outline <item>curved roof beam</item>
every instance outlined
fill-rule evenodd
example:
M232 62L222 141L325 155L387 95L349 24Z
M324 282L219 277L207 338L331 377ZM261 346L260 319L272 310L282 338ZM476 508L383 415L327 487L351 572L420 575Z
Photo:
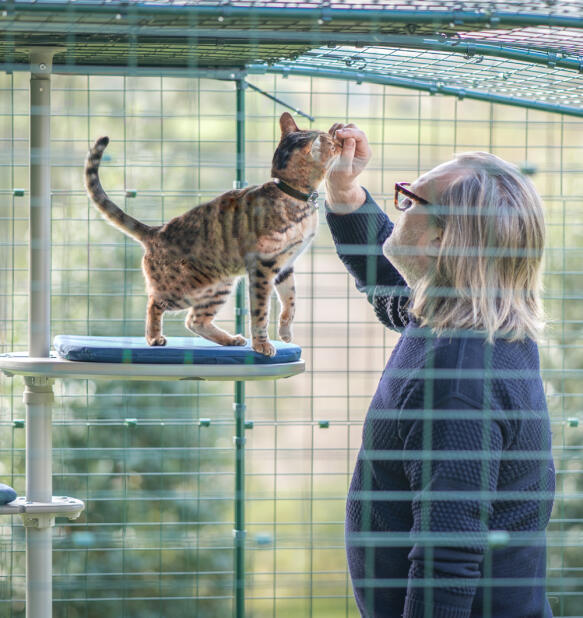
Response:
M186 0L178 4L143 1L112 0L106 3L88 0L71 0L59 2L40 0L33 2L29 0L1 0L0 5L10 10L37 12L49 10L56 13L88 13L117 15L121 11L122 15L171 17L175 19L178 13L190 19L195 16L240 21L241 18L258 19L274 18L278 20L289 18L304 20L318 26L321 31L328 29L336 22L360 22L363 26L371 23L376 30L385 23L409 24L437 26L446 25L461 31L468 27L497 28L540 25L581 28L581 3L575 0L559 2L555 0L523 2L509 1L500 3L506 10L496 10L494 2L469 2L470 5L483 4L475 9L464 8L464 3L460 1L446 1L432 9L426 9L427 2L408 2L410 9L402 10L403 3L397 0L387 0L381 5L363 5L354 1L348 9L345 2L304 0L299 7L293 6L293 0L275 0L267 6L258 5L247 0L207 0L204 5Z

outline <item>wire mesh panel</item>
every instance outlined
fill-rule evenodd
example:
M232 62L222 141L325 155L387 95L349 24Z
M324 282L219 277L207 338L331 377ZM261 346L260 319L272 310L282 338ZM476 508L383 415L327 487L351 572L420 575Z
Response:
M86 500L87 509L78 522L59 521L55 531L55 616L227 616L232 604L233 451L232 386L203 383L135 383L67 380L56 383L54 491ZM345 562L344 531L345 500L369 400L398 335L382 327L338 259L323 216L317 239L297 265L298 308L295 340L302 346L308 372L278 384L247 384L247 527L246 595L248 616L357 616ZM582 223L576 209L582 190L579 148L583 127L577 119L469 101L454 101L387 87L328 80L255 76L252 83L316 117L313 127L325 129L337 120L355 122L370 135L374 156L361 181L391 215L393 182L412 179L460 151L487 150L537 173L533 177L544 201L548 237L545 258L545 304L550 323L541 347L544 384L552 421L558 494L548 534L548 593L555 616L578 616L581 602L579 541L581 489L579 412L581 393L579 290ZM106 226L88 203L82 188L82 161L89 142L106 133L112 140L102 172L104 186L129 212L149 223L161 222L232 186L234 174L235 94L233 83L195 79L55 76L53 84L52 133L53 333L141 335L146 294L139 270L139 248ZM2 76L2 350L23 350L26 325L27 75ZM267 180L271 155L279 138L279 105L250 90L247 94L247 175L251 184ZM18 379L2 381L2 480L23 491L24 416ZM2 616L24 615L23 527L15 520L2 526ZM169 335L185 334L179 317L166 321ZM221 313L221 322L232 329L233 305Z
M58 381L55 417L55 492L84 494L87 505L87 521L64 526L55 532L55 615L165 615L169 599L171 615L225 615L230 611L232 580L232 499L233 470L231 463L232 391L205 384L184 382L177 386L170 384ZM231 185L234 172L233 136L227 127L234 122L232 85L221 82L201 83L197 80L130 80L123 78L55 78L53 83L52 130L53 333L143 334L145 295L137 248L110 230L88 205L82 185L82 162L90 140L106 132L113 138L107 164L113 199L126 201L128 210L139 200L139 215L150 221L167 219ZM7 194L13 210L6 213L3 279L3 349L23 350L26 312L26 258L22 250L26 242L26 124L14 129L26 115L27 75L8 76L3 92L12 93L13 103L7 110L3 170L9 180L5 186L22 187ZM23 409L18 384L4 380L3 423L14 433L8 460L13 462L11 483L23 494ZM21 615L23 604L23 529L14 522L10 570L5 573L13 589L3 597L2 615ZM166 330L184 334L182 324L169 320ZM223 314L231 327L232 307ZM208 525L208 533L200 543L199 532Z
M358 180L393 221L403 216L394 207L394 183L408 183L460 152L488 151L514 164L533 181L543 200L545 217L544 304L548 325L539 344L542 377L551 423L557 492L547 535L547 594L555 616L579 616L583 605L581 542L581 335L582 179L581 2L327 2L26 2L1 2L0 92L0 352L26 352L29 308L29 109L30 45L60 45L51 82L51 334L143 336L147 296L140 267L141 247L106 224L88 200L83 186L83 161L88 148L99 135L111 138L100 171L105 190L125 211L149 225L158 225L236 186L243 167L249 184L266 183L280 135L279 115L291 107L301 128L327 130L334 122L355 122L368 136L374 156ZM87 507L78 521L58 520L54 532L54 615L68 618L110 615L129 617L231 616L238 576L234 564L235 497L240 498L235 471L234 384L197 381L163 382L65 379L55 383L53 476L55 493L81 498ZM389 511L403 500L421 500L422 528L414 539L427 555L428 572L419 584L430 600L443 586L432 552L440 544L460 546L459 534L441 537L431 531L430 513L438 498L425 498L439 420L429 396L420 407L424 439L409 453L371 447L364 425L371 399L400 335L380 324L372 305L379 244L335 246L321 197L317 239L296 263L297 307L293 341L302 346L307 372L282 381L246 383L245 531L244 579L245 616L359 616L346 561L345 512L349 487L359 454L393 466L417 461L424 490L382 495ZM0 389L0 479L25 494L25 415L21 378L1 378ZM18 518L0 520L0 617L25 615L25 530ZM483 552L481 615L493 617L492 589L506 584L491 574L497 551L543 540L508 527L471 539ZM378 548L411 549L409 530L375 534L373 478L368 476L360 489L364 515L360 538L369 569ZM446 452L447 458L480 463L479 500L490 496L485 472L493 456L488 436L470 456L466 443ZM367 283L359 292L337 253L366 255ZM373 568L366 570L366 590L403 588L408 584L396 576L379 581ZM539 520L548 491L518 493L505 486L508 502L533 499ZM241 309L231 297L217 323L232 333ZM166 335L186 336L182 314L165 318ZM245 162L238 166L237 138L244 121ZM276 338L278 307L272 298L269 337ZM541 453L513 452L504 456L529 463ZM435 382L440 367L430 364L422 377ZM400 413L392 401L380 407L387 417ZM521 584L536 587L540 577Z

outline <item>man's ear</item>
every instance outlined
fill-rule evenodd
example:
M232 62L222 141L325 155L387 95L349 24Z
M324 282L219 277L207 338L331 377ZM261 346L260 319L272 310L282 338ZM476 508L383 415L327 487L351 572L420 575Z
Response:
M292 116L288 112L284 112L280 118L280 125L282 133L282 137L292 132L296 132L300 131L295 122Z
M433 248L438 249L441 247L442 238L443 234L443 229L439 228L433 233L433 237L430 243Z

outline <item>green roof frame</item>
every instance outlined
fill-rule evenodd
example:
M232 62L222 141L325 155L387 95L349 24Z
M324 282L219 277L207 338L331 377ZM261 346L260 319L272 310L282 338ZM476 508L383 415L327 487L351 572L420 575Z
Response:
M0 0L0 70L29 70L29 48L37 46L59 46L66 50L54 58L53 72L75 74L192 75L236 80L247 73L278 73L369 82L566 114L583 117L583 0L551 0L487 2L412 0L404 10L402 1L388 0L369 5L353 2L301 0L277 0L267 3L256 0L186 0L179 2L80 0ZM418 50L417 66L443 66L442 75L431 78L400 74L396 50ZM365 55L378 48L387 53L364 70L351 66L350 59L364 51ZM526 72L531 89L525 97L520 72ZM501 66L503 60L512 63L512 80ZM549 97L536 96L538 79L542 90L550 92ZM329 60L324 50L335 49L335 61ZM472 71L482 76L472 81ZM478 66L484 58L493 59ZM326 59L323 65L314 58Z

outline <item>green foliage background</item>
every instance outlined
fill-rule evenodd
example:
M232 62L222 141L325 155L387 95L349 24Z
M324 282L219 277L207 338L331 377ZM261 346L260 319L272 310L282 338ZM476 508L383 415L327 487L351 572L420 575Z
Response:
M59 520L54 532L55 616L66 618L109 616L137 617L230 616L232 603L233 391L232 383L65 381L57 382L54 414L54 493L85 499L88 508L76 522ZM383 329L339 263L322 216L319 237L298 264L298 315L295 332L308 368L305 374L279 383L247 383L247 415L255 424L247 432L247 615L256 617L357 616L345 563L343 535L344 501L369 400L398 336ZM541 361L553 424L558 495L549 533L549 593L555 616L579 616L582 599L580 538L583 519L582 431L579 425L583 360L580 317L583 217L579 209L583 188L580 151L583 123L570 118L471 101L462 101L364 84L253 75L252 82L316 117L315 128L326 129L335 121L354 121L370 135L374 156L361 181L392 216L392 183L412 179L461 150L489 150L517 164L528 162L538 169L534 179L545 203L548 236L545 269L545 303L550 325L541 347ZM145 297L139 263L141 248L105 224L87 201L82 187L82 164L89 142L103 134L112 137L102 172L103 184L116 202L146 222L159 223L232 187L235 176L235 93L233 83L199 79L54 76L52 106L53 334L142 335ZM26 346L27 294L27 197L14 196L14 188L28 188L28 75L0 75L0 217L0 351L23 350ZM24 446L22 381L2 379L0 383L0 477L24 494ZM277 120L283 109L255 92L247 92L247 176L250 183L266 182L278 134ZM24 616L24 531L17 519L0 521L0 616ZM166 318L165 334L185 336L181 316ZM234 330L233 301L219 316L222 327ZM124 197L129 189L138 191L136 199Z

